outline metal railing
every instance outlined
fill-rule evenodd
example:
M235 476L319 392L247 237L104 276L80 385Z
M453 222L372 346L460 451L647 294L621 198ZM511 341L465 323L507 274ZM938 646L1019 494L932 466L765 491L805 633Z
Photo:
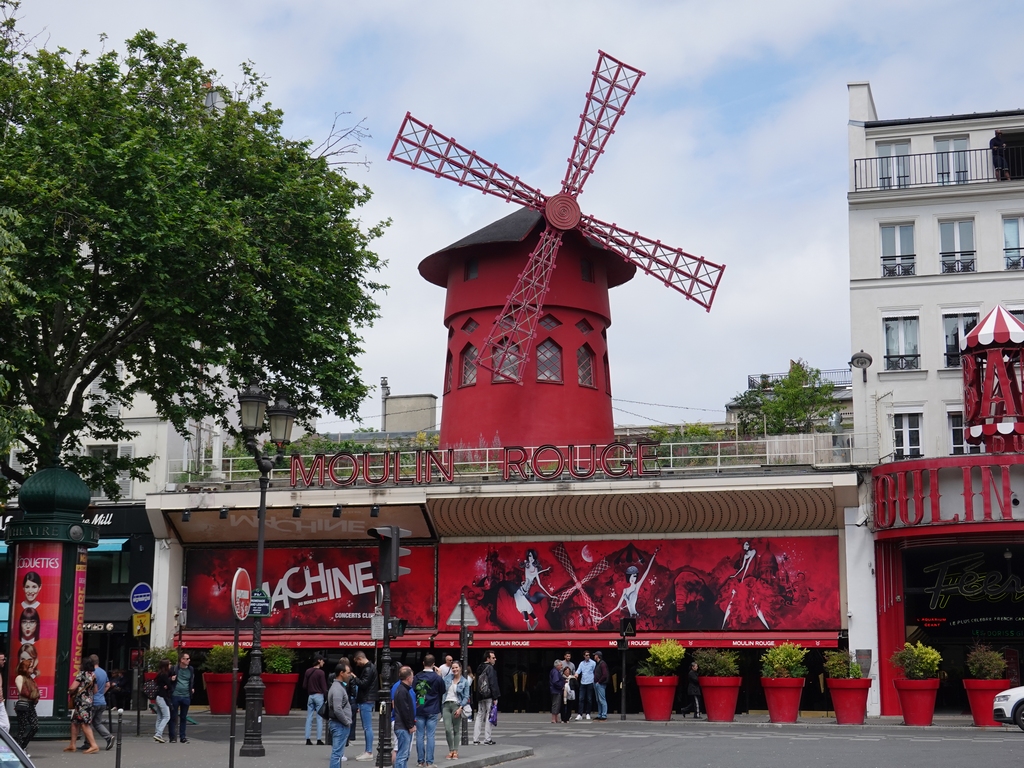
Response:
M760 469L766 466L807 466L822 469L872 465L877 462L877 442L874 435L824 432L809 434L769 436L765 438L703 442L667 443L645 449L653 456L644 465L650 471L654 466L654 453L662 476L680 476L689 473L712 473ZM223 458L218 471L208 462L199 471L179 460L168 462L167 491L194 490L197 485L244 483L255 481L259 475L251 457ZM501 482L505 458L504 448L455 449L453 472L456 484L477 484L483 481ZM400 468L403 482L415 478L416 450L401 451ZM380 477L384 471L385 452L372 452L368 454L372 477ZM577 472L588 473L593 461L588 447L577 448ZM272 471L271 480L277 485L290 482L290 461ZM617 448L608 459L609 468L617 472L625 465L623 451ZM610 479L602 471L599 467L591 477L595 480ZM557 463L553 455L551 461L540 462L547 471ZM315 456L302 456L305 467L311 466ZM388 455L394 481L394 450ZM361 477L352 484L357 487L368 486ZM562 480L572 480L567 470L561 476ZM568 455L567 446L561 446L563 457ZM365 458L359 455L361 469Z
M950 274L976 271L976 251L951 252L940 253L941 274Z
M841 369L832 369L820 371L822 380L830 382L837 387L847 387L852 386L852 375L850 369L845 368ZM758 388L764 384L773 384L786 378L790 373L785 373L757 374L748 375L748 389L754 389Z
M882 277L893 277L912 276L916 274L916 255L912 254L898 256L883 256L881 261L882 263Z
M1005 270L1017 270L1024 269L1024 249L1018 248L1004 248Z
M961 356L959 352L947 352L945 354L945 366L948 368L957 368L961 367Z
M885 365L887 371L900 370L916 370L920 368L920 354L908 354L904 355L885 355Z
M883 190L929 186L941 186L993 182L1000 180L993 164L992 149L980 149L854 159L855 191ZM1024 148L1012 147L1004 151L1012 179L1021 179L1024 168Z

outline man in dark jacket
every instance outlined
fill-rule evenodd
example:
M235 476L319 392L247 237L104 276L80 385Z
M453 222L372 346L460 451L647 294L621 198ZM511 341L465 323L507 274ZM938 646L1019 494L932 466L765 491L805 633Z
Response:
M332 742L332 750L329 763L329 768L340 768L344 751L352 721L352 714L347 687L353 676L347 661L343 659L336 665L334 673L334 680L328 692L327 699L330 715L329 726Z
M357 687L356 702L357 707L353 714L351 733L349 737L350 742L355 740L355 716L358 711L364 735L364 751L355 758L358 761L372 761L374 757L373 752L373 704L376 700L378 684L376 666L368 659L363 651L357 651L353 657L356 676L354 682Z
M691 698L692 703L682 710L681 714L685 715L692 711L695 719L700 719L701 703L701 689L699 681L698 665L695 660L691 665L688 675L687 696Z
M307 714L305 726L306 745L311 745L312 720L316 720L317 745L323 745L323 719L317 714L324 701L325 696L328 690L326 676L322 668L325 660L321 654L317 654L312 667L306 670L303 681L303 686L307 693Z
M416 744L418 765L430 766L434 764L434 753L436 729L446 688L443 680L435 671L435 657L428 653L424 658L424 670L415 676L412 688L416 695L416 704L415 715L417 728L416 733Z
M492 726L490 719L490 713L492 706L497 704L500 694L497 674L495 670L496 658L494 652L490 651L477 671L476 684L478 699L477 710L474 720L474 744L480 744L481 726L484 727L485 744L492 745L496 742L491 739Z
M392 700L394 719L394 731L396 747L396 757L393 768L407 768L413 735L416 731L416 725L411 692L413 677L412 668L405 666L399 670L399 681Z
M607 662L603 658L603 653L597 650L594 654L596 665L594 671L594 688L597 700L597 720L607 720L607 715L608 709L607 705L606 690L607 684L610 678L610 674Z
M552 724L559 723L559 716L562 704L562 696L564 683L562 674L563 662L561 659L555 659L553 667L549 674L549 692L552 698L551 710Z

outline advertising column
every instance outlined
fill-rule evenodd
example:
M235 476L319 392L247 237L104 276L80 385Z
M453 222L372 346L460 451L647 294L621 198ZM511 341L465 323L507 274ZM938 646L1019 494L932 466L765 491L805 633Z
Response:
M57 652L58 624L60 608L60 586L63 544L49 542L31 542L18 545L15 564L14 610L12 614L10 662L7 674L8 689L6 699L16 702L18 695L13 683L18 665L24 660L30 660L29 669L39 688L40 697L36 712L41 718L53 715L55 667Z

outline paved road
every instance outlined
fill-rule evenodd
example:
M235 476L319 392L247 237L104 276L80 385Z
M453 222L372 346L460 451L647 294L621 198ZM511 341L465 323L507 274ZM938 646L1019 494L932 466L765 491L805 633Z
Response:
M754 716L733 724L712 724L704 721L676 720L666 724L647 723L640 719L572 722L566 725L550 725L542 714L503 715L494 735L502 752L518 746L532 747L536 755L508 764L514 768L625 768L886 768L895 767L917 768L1018 766L1024 753L1024 733L1017 729L974 729L967 718L948 718L938 727L913 729L898 725L896 721L877 722L864 727L840 727L812 719L793 726L773 726ZM126 768L199 768L227 766L228 719L197 712L198 725L190 728L191 744L158 745L151 740L152 716L143 719L144 738L134 739L134 720L127 721L122 764ZM326 768L328 748L305 746L302 737L303 719L297 715L286 718L265 718L267 759L236 759L237 768ZM63 744L40 742L29 747L39 768L63 766L114 765L113 751L91 756L61 754ZM471 747L460 749L460 756L470 759L490 754L487 747ZM446 765L442 731L436 757L440 766ZM368 765L351 761L346 766ZM238 737L241 744L241 716Z

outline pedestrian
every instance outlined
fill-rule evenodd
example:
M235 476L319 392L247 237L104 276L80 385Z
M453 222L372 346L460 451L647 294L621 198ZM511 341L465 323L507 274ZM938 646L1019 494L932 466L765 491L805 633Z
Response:
M454 658L449 654L444 656L444 663L437 668L437 672L443 679L449 676L451 672L451 666Z
M594 702L594 674L596 663L592 660L589 652L584 652L584 658L578 666L576 672L580 685L580 694L576 720L586 719L590 720Z
M482 725L484 732L484 743L488 745L496 744L492 739L492 725L490 717L492 708L497 706L500 693L497 674L494 667L496 663L496 657L493 651L489 651L483 663L478 667L476 675L476 685L478 700L474 725L474 738L473 743L479 745Z
M24 660L19 663L15 679L15 687L18 692L18 700L15 706L18 726L17 741L20 747L27 752L27 746L38 730L38 720L36 710L36 706L39 699L39 688L31 676L31 664L29 660Z
M129 699L127 694L128 690L127 682L123 671L119 669L111 670L110 679L110 686L106 695L109 705L115 708L125 708Z
M352 722L352 714L348 686L353 677L349 663L346 659L341 659L334 668L334 678L327 695L329 715L328 727L330 732L332 749L329 760L329 768L340 768L340 764L348 759L344 756L344 751L348 738Z
M551 696L551 724L557 723L561 711L562 703L563 681L563 661L560 659L556 659L552 669L549 674L549 692Z
M376 667L367 657L363 651L357 651L353 657L356 676L355 683L357 687L356 708L353 712L352 726L350 740L354 740L355 734L355 717L358 712L364 736L364 751L354 758L359 761L373 761L373 714L374 704L377 699L378 679Z
M441 705L446 693L444 680L437 674L435 664L436 658L431 654L427 654L424 658L423 670L414 677L413 690L416 695L416 746L418 766L434 766L434 754L437 723L441 714Z
M0 728L7 732L10 732L10 725L9 716L6 709L5 694L6 690L3 683L3 676L2 671L0 671ZM6 660L6 654L0 652L0 670L5 668Z
M1000 129L994 130L994 136L990 141L990 147L992 154L993 165L996 175L996 179L1000 181L1005 180L1010 180L1010 172L1008 163L1006 157L1007 144Z
M560 711L561 721L563 724L570 722L571 714L572 704L576 697L576 690L574 686L578 686L578 681L575 675L571 674L570 669L563 664L562 673L561 707Z
M192 697L195 692L195 685L196 677L194 668L190 664L190 655L183 652L171 676L171 680L173 684L171 703L171 717L169 725L170 742L188 743L186 732L188 713Z
M392 690L392 704L394 717L395 753L394 768L407 768L411 749L412 739L417 730L412 690L413 673L411 668L407 666L402 666L399 672L399 681Z
M157 712L154 740L160 743L166 743L164 736L164 731L171 719L171 704L174 685L171 679L171 663L169 659L165 658L159 661L155 682L157 691L154 701Z
M597 720L602 721L607 720L608 709L607 704L606 690L607 684L610 678L610 671L607 663L603 658L603 652L597 651L593 654L596 661L594 673L594 690L596 694L597 702Z
M691 703L681 711L684 716L692 711L695 719L700 719L702 691L699 680L698 665L696 661L690 664L690 669L688 673L687 696L691 699Z
M89 754L97 753L99 749L95 741L92 726L93 714L92 710L95 687L94 665L91 658L85 658L79 671L69 689L69 694L73 695L73 708L70 733L70 745L64 748L64 752L75 752L79 732L83 732L89 746L84 753Z
M470 683L462 674L462 667L459 661L452 660L446 662L450 669L449 675L444 676L445 694L442 710L449 753L446 759L458 759L458 747L461 735L461 721L465 711L469 709L470 693Z
M327 689L327 681L323 668L325 661L323 655L318 653L314 658L314 665L305 671L303 682L303 687L307 693L307 713L305 725L305 745L312 745L311 737L312 733L312 721L316 719L316 731L317 745L324 745L323 737L324 719L318 716L318 711L323 704Z
M103 716L108 707L106 695L110 687L110 683L106 671L101 668L98 655L92 654L90 658L94 665L94 672L96 680L96 690L93 697L93 725L95 732L105 740L105 749L110 750L114 743L114 739L107 727L103 722Z
M568 667L570 671L570 674L575 675L576 671L576 666L572 659L572 654L568 650L563 656L563 667ZM571 702L571 707L574 709L578 706L575 700Z

